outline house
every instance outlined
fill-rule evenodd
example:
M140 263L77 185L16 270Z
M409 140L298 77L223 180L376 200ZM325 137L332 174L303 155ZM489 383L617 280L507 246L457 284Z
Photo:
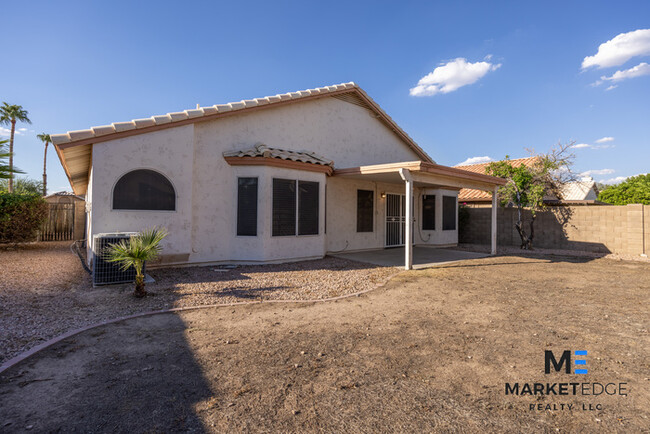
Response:
M349 83L188 110L55 135L51 139L75 193L86 197L88 214L86 239L91 240L95 234L123 231L136 231L156 225L169 229L161 261L166 264L204 264L224 262L257 263L320 258L328 253L405 246L405 268L411 268L413 244L429 246L454 246L458 240L457 194L461 187L495 191L505 180L436 164L358 85ZM494 225L493 251L496 247L496 229Z
M597 201L598 193L594 180L590 178L584 178L578 181L567 182L557 187L559 196L549 191L544 200L545 205L601 205L602 203ZM464 188L460 190L458 197L459 202L474 207L491 206L492 200L492 193L483 190ZM490 162L470 165L458 165L454 167L474 173L485 174L486 169ZM537 160L537 157L529 157L525 158L515 159L509 160L514 167L522 165L529 167L533 166Z

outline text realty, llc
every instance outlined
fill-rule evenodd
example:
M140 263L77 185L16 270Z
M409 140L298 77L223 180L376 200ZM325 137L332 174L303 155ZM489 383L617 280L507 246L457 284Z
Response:
M511 383L505 382L505 395L530 396L589 396L612 395L627 396L627 383L623 382L617 383L581 382L541 383ZM574 351L574 355L582 357L571 363L571 351L565 349L558 362L552 351L545 350L545 374L551 374L551 365L556 372L560 372L564 368L565 374L572 374L571 365L575 365L575 374L583 375L588 373L586 362L587 351L583 350ZM582 403L580 407L573 404L559 404L551 403L545 404L533 403L529 405L529 409L542 411L549 410L568 410L579 409L588 411L595 410L602 410L602 403Z

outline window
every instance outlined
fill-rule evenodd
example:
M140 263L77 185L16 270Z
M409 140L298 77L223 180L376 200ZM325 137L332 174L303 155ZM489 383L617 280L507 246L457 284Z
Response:
M175 191L170 181L163 175L155 171L143 169L130 172L121 177L116 184L113 191L113 209L118 210L175 210L175 202L176 196Z
M436 195L423 195L422 200L422 230L435 230L435 205Z
M298 181L299 191L299 204L298 227L298 235L317 235L319 231L319 182Z
M319 182L299 181L283 179L273 179L273 209L272 236L304 235L317 235L319 231Z
M257 236L257 210L258 188L258 178L238 178L238 195L237 218L237 235L242 236Z
M443 230L456 230L456 214L457 210L456 203L456 197L452 196L443 196Z
M295 235L296 231L296 180L273 179L273 211L272 236L278 236Z
M373 232L373 223L374 195L374 191L364 190L357 190L357 232Z

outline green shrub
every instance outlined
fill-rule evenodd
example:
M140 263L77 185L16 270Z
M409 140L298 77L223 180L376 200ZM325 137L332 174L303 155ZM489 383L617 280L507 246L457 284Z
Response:
M600 192L598 199L603 202L615 205L640 204L650 205L650 174L634 176L618 184L607 187Z
M37 238L38 232L47 217L48 210L48 206L44 199L38 194L24 194L0 192L0 243L16 243L29 241L33 241Z

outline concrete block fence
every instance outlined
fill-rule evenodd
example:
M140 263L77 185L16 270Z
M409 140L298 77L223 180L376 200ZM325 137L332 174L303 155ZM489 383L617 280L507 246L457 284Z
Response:
M534 247L544 248L638 255L650 253L650 205L633 204L624 206L608 206L604 205L588 206L553 206L539 213L534 226L535 230ZM466 224L459 228L459 243L490 244L490 215L491 211L489 207L468 208L469 216ZM498 223L498 245L520 246L520 238L514 226L517 219L517 210L513 208L500 208L497 213ZM525 211L526 220L530 221L530 211Z

